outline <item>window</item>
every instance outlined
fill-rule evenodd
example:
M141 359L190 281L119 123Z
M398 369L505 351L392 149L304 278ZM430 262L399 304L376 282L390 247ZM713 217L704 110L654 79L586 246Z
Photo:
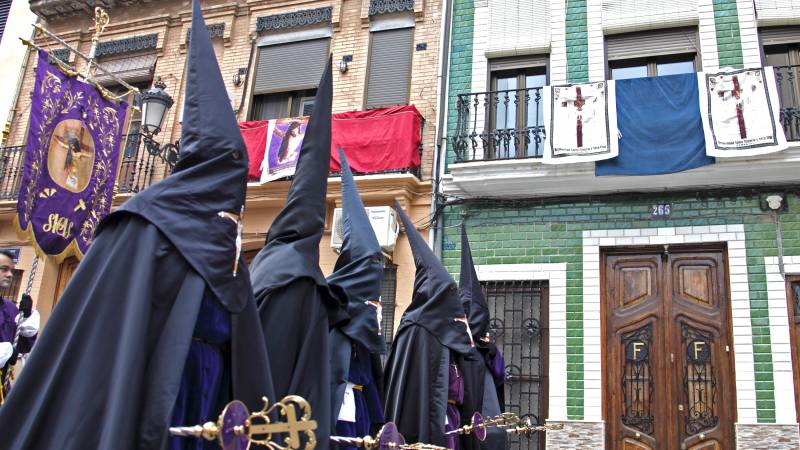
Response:
M763 45L764 65L774 67L777 88L780 98L781 110L800 107L800 86L798 80L800 65L800 27L770 27L760 29L761 41ZM781 119L783 123L786 136L788 140L800 140L800 119L793 114L781 114Z
M491 159L497 159L531 157L541 157L544 145L542 88L547 82L547 59L543 57L528 57L530 58L507 60L493 60L489 62L490 72L489 114L488 118L492 136L489 151Z
M539 281L488 281L482 283L490 313L490 333L491 337L503 355L506 364L505 405L505 411L513 413L536 424L543 424L547 418L548 380L548 357L547 283ZM534 433L530 440L516 436L509 436L509 445L507 449L513 450L532 449L544 449L544 433Z
M696 29L692 28L684 29L670 29L651 32L640 32L606 36L606 49L608 64L608 75L610 79L618 80L643 77L693 73L699 70L697 35Z
M408 103L409 97L414 27L376 31L371 31L370 36L370 43L366 93L365 108L376 108Z
M258 51L253 90L254 94L250 115L251 120L265 120L306 115L310 114L312 108L317 86L328 60L330 39L323 38L289 42L282 42L261 46Z
M382 281L381 304L382 315L381 326L382 333L388 348L391 346L393 339L395 307L396 303L397 266L389 261L385 261Z

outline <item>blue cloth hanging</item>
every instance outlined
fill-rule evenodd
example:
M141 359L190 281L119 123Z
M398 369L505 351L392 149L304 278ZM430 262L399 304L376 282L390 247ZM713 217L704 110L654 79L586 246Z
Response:
M706 155L704 137L699 107L697 75L693 73L656 77L638 78L615 81L618 130L621 135L619 142L619 157L596 162L596 176L620 175L656 175L674 173L713 164L715 159Z

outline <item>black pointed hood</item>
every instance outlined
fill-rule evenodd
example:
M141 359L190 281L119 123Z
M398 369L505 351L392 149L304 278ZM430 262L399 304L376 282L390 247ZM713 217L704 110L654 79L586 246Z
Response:
M379 333L380 325L376 307L366 302L380 302L382 283L383 256L382 251L356 187L350 168L343 150L340 149L342 194L343 226L343 238L341 250L333 272L327 279L331 288L341 298L347 298L347 312L351 319L341 330L352 340L359 343L372 353L385 353L385 341Z
M457 353L467 354L472 351L471 338L463 321L467 317L457 292L456 283L429 247L401 207L397 203L395 207L403 223L413 255L416 269L412 301L404 313L397 333L406 326L413 324L421 326L436 337L441 343Z
M480 338L484 336L489 330L489 325L490 315L488 306L477 276L472 257L470 245L468 239L465 225L462 224L461 231L461 266L458 292L463 304L467 309L469 317L469 323L476 345L481 346Z
M265 246L256 257L250 267L253 286L257 299L274 290L285 286L297 279L310 278L326 291L325 300L332 325L341 319L340 315L345 307L344 300L337 299L331 292L319 266L319 247L324 228L327 204L326 199L331 147L332 63L330 57L320 82L313 108L297 162L295 173L284 207L273 222L268 233Z
M198 0L193 0L191 41L189 45L181 145L178 163L170 176L141 192L122 205L115 214L133 213L142 216L157 227L172 243L190 264L204 279L209 287L230 312L241 312L248 297L245 293L250 288L249 277L241 257L236 265L238 225L235 218L242 213L245 200L248 166L247 153L230 104Z

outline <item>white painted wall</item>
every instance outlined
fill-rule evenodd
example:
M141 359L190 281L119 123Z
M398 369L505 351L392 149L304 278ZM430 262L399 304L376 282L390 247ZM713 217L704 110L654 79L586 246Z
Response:
M768 25L796 25L800 24L800 0L755 0L755 8L757 12L758 20L759 25L763 26Z
M0 91L0 131L5 124L9 117L9 111L14 107L13 103L17 85L25 60L27 49L19 40L20 37L30 39L33 31L32 24L38 19L30 10L28 0L13 0L8 18L0 45L0 86L4 86Z
M606 34L622 33L673 27L693 26L698 24L698 0L673 0L669 1L657 0L602 0L602 19L603 29Z

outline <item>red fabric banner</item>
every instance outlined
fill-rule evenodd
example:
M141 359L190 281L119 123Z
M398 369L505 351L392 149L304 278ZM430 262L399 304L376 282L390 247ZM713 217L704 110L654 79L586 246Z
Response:
M353 172L368 173L418 167L420 163L419 147L421 138L420 134L423 117L412 104L394 107L362 111L354 111L334 114L332 121L332 153L330 165L331 172L340 172L340 166L338 151L339 146L344 149Z
M239 123L239 127L248 152L249 164L249 179L259 180L261 176L262 168L261 168L265 153L267 140L267 134L269 126L269 121L251 121Z

